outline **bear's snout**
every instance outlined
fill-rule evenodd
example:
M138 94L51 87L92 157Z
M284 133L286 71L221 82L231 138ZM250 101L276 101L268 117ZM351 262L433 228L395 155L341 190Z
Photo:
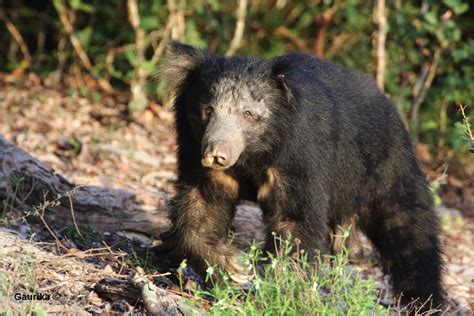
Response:
M244 148L244 135L238 117L224 113L216 113L210 120L207 126L201 141L201 148L202 152L201 161L202 166L219 170L227 169L233 166L237 161Z
M226 147L221 141L217 143L209 144L205 149L203 153L203 157L201 162L204 167L208 167L216 169L223 169L229 167L229 151Z

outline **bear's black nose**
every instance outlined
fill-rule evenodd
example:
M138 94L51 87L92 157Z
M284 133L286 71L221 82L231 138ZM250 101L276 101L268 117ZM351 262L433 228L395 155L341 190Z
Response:
M221 153L217 153L213 158L214 158L214 162L220 165L224 165L226 160L227 159L225 155Z
M218 143L219 144L213 144L207 147L204 152L202 162L203 166L208 167L215 167L216 165L222 167L226 167L227 165L228 158L228 154L223 145Z

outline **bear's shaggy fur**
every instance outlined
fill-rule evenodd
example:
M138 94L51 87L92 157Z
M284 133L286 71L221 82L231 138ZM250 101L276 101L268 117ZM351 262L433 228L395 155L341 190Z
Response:
M303 53L293 53L269 60L243 56L225 58L174 41L170 46L162 70L169 90L174 96L178 151L178 170L177 193L171 204L172 231L170 237L175 253L185 257L197 271L203 272L207 264L220 266L236 281L245 282L245 276L228 239L236 204L242 199L257 201L262 209L267 232L267 250L273 251L273 232L284 237L290 234L301 241L301 247L311 254L317 250L324 254L328 252L330 231L347 218L357 215L360 228L365 232L380 253L384 269L391 275L395 289L403 294L404 301L414 298L424 301L431 297L435 306L442 303L443 297L440 281L443 263L440 255L439 222L433 210L432 197L424 175L417 162L406 130L396 110L372 80L363 74Z

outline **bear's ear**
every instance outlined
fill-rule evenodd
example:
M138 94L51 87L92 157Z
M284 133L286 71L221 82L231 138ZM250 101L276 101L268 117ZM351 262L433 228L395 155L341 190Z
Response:
M165 86L171 95L176 95L190 72L200 66L204 62L205 58L209 53L177 41L171 41L168 45L167 50L160 68L160 75L165 84Z
M288 101L292 98L293 94L289 82L289 78L288 74L289 74L292 66L289 61L283 58L277 58L272 60L271 61L271 77L275 82L279 90L281 90L283 94Z

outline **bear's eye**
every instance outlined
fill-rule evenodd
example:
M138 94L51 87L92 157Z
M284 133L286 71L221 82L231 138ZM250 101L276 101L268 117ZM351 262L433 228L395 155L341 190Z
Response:
M214 108L211 106L206 106L203 111L206 116L208 116L212 115L213 111L214 113Z
M245 111L244 110L243 115L245 119L251 119L253 116L251 112L249 111Z

